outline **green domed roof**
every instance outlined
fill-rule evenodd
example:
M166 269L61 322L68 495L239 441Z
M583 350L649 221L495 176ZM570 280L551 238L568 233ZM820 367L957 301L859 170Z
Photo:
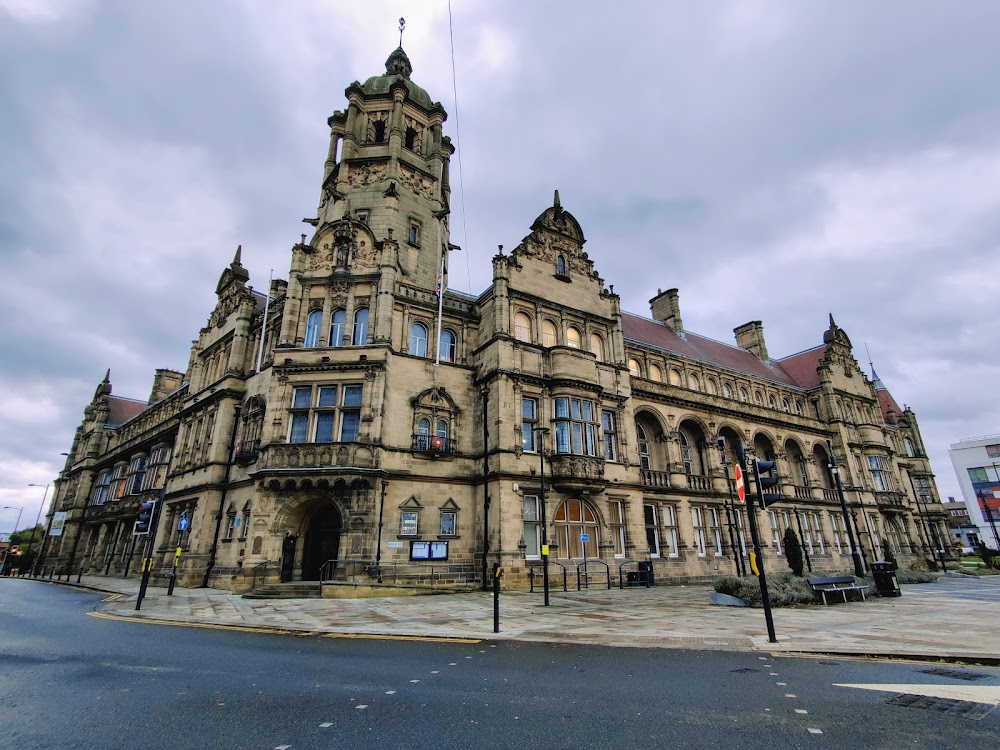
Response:
M411 63L403 50L400 46L389 57L386 62L386 74L369 78L361 87L365 94L372 95L388 94L392 86L397 83L403 84L408 92L408 98L414 103L427 110L436 109L441 109L440 104L434 103L426 91L409 79L412 69Z

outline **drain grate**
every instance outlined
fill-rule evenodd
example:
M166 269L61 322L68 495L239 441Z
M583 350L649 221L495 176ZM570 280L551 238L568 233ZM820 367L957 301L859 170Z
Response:
M993 710L994 706L991 705L953 699L906 694L901 694L885 701L889 705L895 705L926 710L934 712L976 720L981 720Z
M989 675L965 670L941 667L921 670L922 673L928 674L972 682L984 679Z
M758 673L759 670L751 668L739 668L741 669L729 670L733 673L740 673L744 674L749 673Z

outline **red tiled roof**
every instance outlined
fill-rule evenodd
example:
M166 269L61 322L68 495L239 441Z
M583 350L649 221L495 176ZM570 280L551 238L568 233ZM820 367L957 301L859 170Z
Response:
M795 381L802 388L809 390L819 387L819 380L817 369L826 352L826 345L820 345L815 347L779 360L782 367Z
M622 313L623 336L630 341L659 348L684 357L716 365L729 370L793 386L801 385L775 360L762 361L746 350L685 331L682 337L663 323L627 313Z
M109 404L109 415L107 424L112 427L120 425L136 416L144 410L148 405L146 402L118 397L111 395L108 396Z
M881 388L876 391L877 398L883 418L888 423L888 413L891 409L898 416L902 415L903 411L895 401L889 391L884 388Z

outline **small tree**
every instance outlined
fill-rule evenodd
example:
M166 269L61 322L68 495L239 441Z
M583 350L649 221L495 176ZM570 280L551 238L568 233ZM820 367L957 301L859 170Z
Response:
M998 555L997 551L990 548L984 543L980 541L977 548L977 553L981 558L988 569L993 567L994 558Z
M789 527L785 531L783 537L783 543L785 551L785 555L788 566L795 575L801 577L803 574L804 558L802 548L797 535L793 529Z

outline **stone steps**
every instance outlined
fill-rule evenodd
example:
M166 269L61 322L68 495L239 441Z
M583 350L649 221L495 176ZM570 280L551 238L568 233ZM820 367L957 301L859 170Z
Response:
M317 582L288 582L286 583L262 584L252 591L242 596L246 599L321 599L321 584Z

